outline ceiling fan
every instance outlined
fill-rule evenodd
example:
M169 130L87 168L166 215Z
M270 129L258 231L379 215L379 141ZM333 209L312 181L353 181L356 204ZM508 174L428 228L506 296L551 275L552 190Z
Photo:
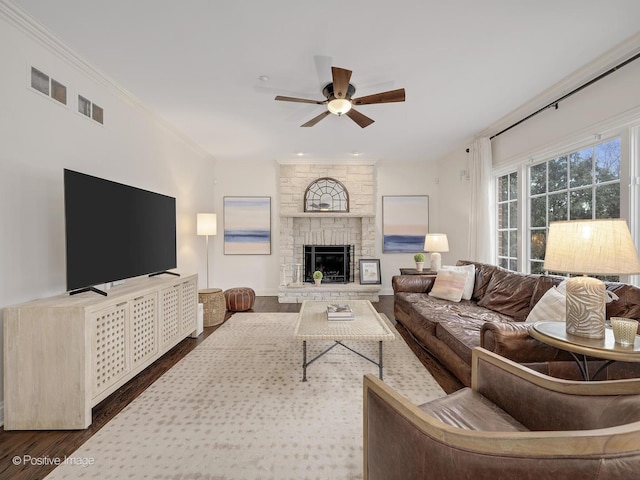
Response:
M374 120L355 110L353 105L361 105L400 102L405 101L405 92L403 88L356 98L352 98L356 89L350 82L352 71L332 66L332 81L321 90L326 99L322 101L282 96L276 96L274 100L281 101L327 105L327 110L305 123L300 127L310 127L315 125L321 120L331 113L339 116L346 115L363 129L374 122Z

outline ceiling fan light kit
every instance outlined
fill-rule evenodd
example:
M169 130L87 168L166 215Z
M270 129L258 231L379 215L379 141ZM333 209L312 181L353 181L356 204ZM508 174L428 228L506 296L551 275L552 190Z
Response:
M327 100L321 101L291 97L276 96L274 100L302 103L307 103L323 105L327 105L327 110L300 126L303 127L310 127L316 124L331 113L339 116L346 115L362 128L372 124L374 120L353 109L353 105L377 104L383 103L400 102L405 101L405 92L403 88L391 91L384 92L354 99L352 97L356 89L350 82L352 71L336 67L332 67L332 77L333 81L324 87L322 91Z

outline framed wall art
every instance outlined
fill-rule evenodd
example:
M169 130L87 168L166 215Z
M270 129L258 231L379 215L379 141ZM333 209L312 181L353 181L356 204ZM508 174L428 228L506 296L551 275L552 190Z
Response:
M249 197L231 196L223 198L224 248L224 254L233 255L271 255L271 197Z
M411 196L382 196L383 253L412 253L423 252L425 235L429 232L429 196Z
M360 280L360 284L381 284L381 280L380 259L359 259Z

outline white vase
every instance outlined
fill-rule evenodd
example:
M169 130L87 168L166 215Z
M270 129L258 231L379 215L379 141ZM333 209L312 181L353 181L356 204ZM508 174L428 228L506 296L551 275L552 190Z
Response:
M421 272L423 271L424 263L425 262L416 262L416 268L417 272Z
M315 285L318 286L321 284L321 279L314 279Z

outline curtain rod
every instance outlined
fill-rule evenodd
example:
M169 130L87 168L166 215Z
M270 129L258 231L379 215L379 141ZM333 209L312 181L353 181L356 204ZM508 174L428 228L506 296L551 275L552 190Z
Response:
M615 66L591 80L568 93L556 100L550 103L522 119L490 137L491 140L524 122L538 114L548 109L554 107L557 111L559 102L564 100L587 87L611 74L637 59L640 58L640 53L637 54L623 62Z

